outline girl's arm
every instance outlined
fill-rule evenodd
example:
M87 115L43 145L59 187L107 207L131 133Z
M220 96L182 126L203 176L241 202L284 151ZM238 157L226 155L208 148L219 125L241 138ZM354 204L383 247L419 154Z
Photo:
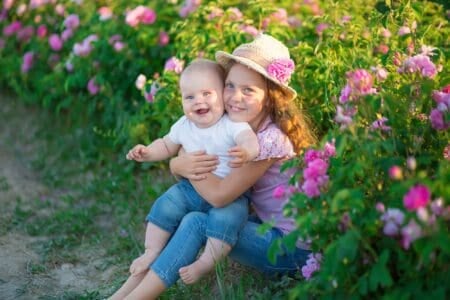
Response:
M207 179L205 174L214 171L219 163L218 157L216 155L212 155L206 154L206 150L197 151L183 154L184 151L180 151L179 155L174 157L170 160L170 169L172 173L175 177L183 177L191 181Z
M203 155L197 154L198 155L186 154L188 155L176 157L172 159L170 165L171 169L174 174L178 174L188 179L192 176L194 180L190 179L191 183L199 194L214 207L221 207L225 206L233 201L255 184L258 179L278 160L276 159L270 159L257 161L253 161L240 168L233 169L229 175L222 179L210 173L205 173L201 174L200 170L211 168L212 160L202 160ZM196 169L200 174L193 173L191 168L197 165ZM199 167L202 162L206 166ZM194 164L193 160L197 160Z
M232 168L231 173L222 179L216 176L211 173L213 167L216 163L203 159L208 155L202 154L193 155L189 153L172 159L170 165L172 173L177 174L189 179L191 183L199 194L209 203L215 207L221 207L225 206L233 201L253 186L273 164L289 156L293 152L292 145L287 143L286 137L279 132L274 132L276 145L280 146L280 158L269 158L256 161L252 161L239 168ZM265 151L261 150L262 153L261 157L271 156ZM228 164L232 166L233 160ZM211 170L206 171L209 167Z

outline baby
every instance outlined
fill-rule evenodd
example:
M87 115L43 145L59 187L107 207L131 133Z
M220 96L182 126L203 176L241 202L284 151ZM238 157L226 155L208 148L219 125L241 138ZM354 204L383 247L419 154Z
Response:
M224 112L223 93L225 73L222 67L213 61L202 59L196 59L182 73L180 79L180 86L184 115L171 128L167 135L154 141L148 146L136 145L127 153L127 159L140 162L164 160L177 154L182 146L186 152L202 150L219 157L219 165L213 173L218 176L224 178L230 171L229 162L233 160L233 166L243 164L256 158L259 152L259 147L256 135L248 124L244 122L232 122ZM130 267L130 272L134 275L147 271L151 264L164 248L171 235L176 229L183 217L188 213L194 211L208 212L214 209L214 215L218 216L217 222L211 221L211 228L205 228L208 237L204 252L195 262L180 271L180 276L185 283L194 283L204 274L213 269L215 263L228 254L236 241L238 233L248 216L248 198L246 193L224 208L214 208L202 198L188 181L184 179L173 186L155 201L146 219L147 223L145 242L145 253L133 261Z

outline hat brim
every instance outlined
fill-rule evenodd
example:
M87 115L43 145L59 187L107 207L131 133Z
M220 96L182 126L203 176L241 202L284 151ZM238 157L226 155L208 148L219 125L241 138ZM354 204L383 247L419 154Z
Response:
M290 100L294 99L297 95L296 91L287 85L282 83L269 75L266 70L266 69L261 66L253 61L249 59L242 57L233 55L229 53L222 51L217 51L215 55L216 61L227 70L230 68L230 64L234 61L246 66L257 72L263 76L279 86L283 91L285 91L290 98Z

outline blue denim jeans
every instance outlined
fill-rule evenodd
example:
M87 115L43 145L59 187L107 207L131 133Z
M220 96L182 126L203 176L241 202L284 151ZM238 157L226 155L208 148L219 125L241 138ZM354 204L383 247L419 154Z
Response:
M248 214L248 210L249 192L245 193L227 206L220 208L214 208L196 192L194 188L188 180L184 179L171 187L161 196L156 200L145 220L154 224L172 234L175 232L183 217L190 212L204 212L209 214L208 222L206 225L206 236L218 239L223 241L233 247L237 240L239 232L247 220Z
M240 263L254 268L269 276L280 274L292 274L296 272L305 264L307 257L311 252L308 250L297 248L291 251L285 248L282 254L278 255L274 264L269 261L268 256L268 250L273 241L281 237L282 233L279 229L273 228L264 234L260 234L256 231L261 222L258 220L248 220L239 233L239 237L229 256ZM182 267L191 264L196 258L199 251L206 242L207 238L206 232L209 220L209 214L200 212L191 212L185 216L177 229L164 249L152 265L151 269L157 274L168 288L178 280L179 276L178 270Z

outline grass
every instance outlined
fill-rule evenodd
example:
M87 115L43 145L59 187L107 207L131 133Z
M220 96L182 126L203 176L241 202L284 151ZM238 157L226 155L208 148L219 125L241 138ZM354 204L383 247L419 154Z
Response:
M37 115L40 115L35 139L39 141L39 148L32 150L33 154L29 158L34 168L42 180L51 190L48 194L42 195L30 203L25 203L23 199L18 199L9 228L21 231L38 238L32 246L40 256L40 263L29 265L29 273L43 276L52 269L64 263L81 264L89 263L85 256L94 255L101 256L101 264L97 267L99 276L110 267L115 267L117 271L110 279L95 290L78 293L61 292L56 298L52 295L44 296L40 299L102 299L121 286L128 275L127 271L129 264L143 250L144 225L143 221L153 201L174 182L165 164L136 164L125 161L123 153L111 151L112 141L96 135L89 124L69 124L62 118L35 108L27 108L25 110L37 110ZM162 299L285 299L287 290L296 283L291 279L284 278L280 281L271 281L251 270L227 261L217 267L217 276L210 276L194 286L187 286L179 282L163 294ZM0 179L0 188L7 189L7 182Z

